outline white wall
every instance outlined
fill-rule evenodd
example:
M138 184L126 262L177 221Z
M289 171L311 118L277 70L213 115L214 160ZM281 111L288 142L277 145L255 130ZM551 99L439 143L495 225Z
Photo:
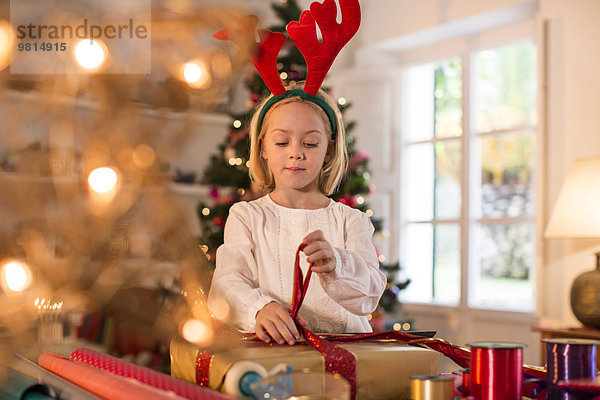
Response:
M542 202L540 230L544 228L570 164L578 157L600 155L600 114L598 110L600 89L600 54L597 50L600 37L600 0L537 0L540 31L545 37L547 66L545 71L546 79L545 117L539 124L544 127L544 142L540 151L545 172L542 182ZM354 49L359 56L365 47L388 43L393 39L411 37L448 23L459 22L469 17L531 2L520 0L424 0L417 2L406 0L362 0L363 20ZM592 269L594 261L593 253L600 245L600 241L564 240L541 240L538 317L543 324L561 326L578 324L570 310L569 293L571 282L581 272ZM493 335L502 340L516 340L530 344L525 358L527 362L537 362L539 355L538 334L531 331L526 318L511 327L507 321L485 324L477 323L458 326L454 323L452 312L442 311L436 315L422 315L420 320L429 325L418 328L436 328L449 339L461 343L465 340L489 340ZM421 309L406 307L413 318L420 318ZM359 58L354 64L363 64Z
M599 103L600 79L598 67L600 63L600 54L597 50L600 37L600 3L596 0L578 0L566 2L559 0L541 0L540 5L540 15L548 24L548 74L546 172L546 189L544 194L547 206L545 220L547 221L569 167L574 160L581 157L600 155L600 114L598 110ZM545 291L542 298L541 314L549 323L570 324L577 323L570 310L568 298L571 283L578 274L593 268L594 264L593 252L598 250L600 241L590 240L564 240L554 239L546 242L543 284Z

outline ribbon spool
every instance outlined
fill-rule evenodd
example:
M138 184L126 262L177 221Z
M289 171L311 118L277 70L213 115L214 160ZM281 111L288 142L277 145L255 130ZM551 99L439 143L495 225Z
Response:
M456 371L452 373L455 375L460 376L460 385L458 389L463 398L469 396L470 394L470 370L467 368Z
M410 377L411 387L411 400L452 400L454 393L454 378L450 376L415 375Z
M249 361L241 361L234 364L228 371L225 377L222 390L228 394L239 397L252 397L252 393L249 388L251 384L260 380L267 376L267 372L264 367L257 363Z
M569 400L588 398L592 398L593 396L586 397L585 394L577 393L576 394L564 391L556 386L561 381L567 381L576 379L591 378L596 378L597 351L596 345L600 344L599 341L584 339L572 339L550 338L541 340L546 343L547 365L547 393L548 399Z
M521 400L522 384L523 347L527 347L522 344L502 342L476 342L467 344L471 349L472 355L470 373L470 394L477 400Z

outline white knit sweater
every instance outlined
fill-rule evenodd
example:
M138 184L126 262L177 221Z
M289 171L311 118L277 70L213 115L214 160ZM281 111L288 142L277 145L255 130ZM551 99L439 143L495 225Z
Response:
M371 241L374 229L368 217L362 212L332 200L327 207L313 210L288 208L278 205L267 195L253 201L236 203L231 207L225 228L224 244L219 247L216 256L216 267L208 299L208 306L216 317L232 323L242 330L254 331L256 313L271 301L291 305L293 282L293 271L296 249L307 234L319 228L334 249L336 260L335 271L325 274L313 274L306 296L299 315L310 323L308 328L316 332L355 333L372 331L365 316L375 310L386 283L385 275L380 271L376 253ZM305 255L301 252L301 267L305 274L308 266Z

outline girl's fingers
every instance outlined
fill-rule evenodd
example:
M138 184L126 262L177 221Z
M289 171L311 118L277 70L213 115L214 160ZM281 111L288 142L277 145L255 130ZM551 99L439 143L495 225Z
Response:
M285 341L281 334L280 333L275 323L271 321L266 321L264 325L266 330L272 339L276 342L282 345Z
M270 320L265 322L265 328L268 333L273 340L280 344L289 343L287 344L293 345L299 336L297 329L293 321L289 315L284 316L290 321L285 321L279 318L272 321Z
M321 264L328 263L334 258L333 253L327 250L323 249L319 250L314 253L310 254L307 258L308 263L314 263L317 267L319 264L320 260Z
M313 265L312 269L314 273L329 273L335 270L335 265L333 262L329 262L319 266L317 266Z
M258 324L255 329L257 337L264 342L269 343L271 342L271 338L269 335L264 329L262 325Z
M313 241L318 240L324 239L324 236L321 230L315 230L307 235L303 240L304 243L309 244Z

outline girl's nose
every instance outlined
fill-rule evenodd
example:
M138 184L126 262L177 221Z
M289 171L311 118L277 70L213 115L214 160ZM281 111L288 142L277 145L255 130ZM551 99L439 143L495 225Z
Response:
M291 146L290 144L290 152L289 154L290 158L297 159L299 159L303 157L303 153L301 145L296 144L292 144Z

